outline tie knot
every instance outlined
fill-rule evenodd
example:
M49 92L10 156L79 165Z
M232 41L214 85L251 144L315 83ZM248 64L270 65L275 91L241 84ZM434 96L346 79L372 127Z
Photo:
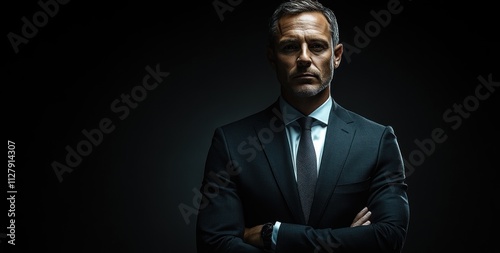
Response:
M311 130L312 122L313 122L313 118L307 116L305 117L299 118L297 121L299 124L302 130Z

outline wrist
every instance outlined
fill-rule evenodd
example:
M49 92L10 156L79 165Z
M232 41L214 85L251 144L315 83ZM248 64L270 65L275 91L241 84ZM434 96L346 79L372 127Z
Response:
M263 249L268 252L271 252L272 250L272 235L274 224L275 223L268 222L263 225L261 231L261 239L263 243Z

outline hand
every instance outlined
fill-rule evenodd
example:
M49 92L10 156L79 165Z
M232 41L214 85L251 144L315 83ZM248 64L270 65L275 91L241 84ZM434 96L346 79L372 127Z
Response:
M244 235L244 241L247 243L257 247L263 247L263 242L261 236L261 232L263 225L258 225L251 228L245 228Z
M368 209L367 207L366 207L362 209L355 217L352 224L351 223L351 227L355 227L359 226L370 225L371 223L369 219L371 215L371 213Z

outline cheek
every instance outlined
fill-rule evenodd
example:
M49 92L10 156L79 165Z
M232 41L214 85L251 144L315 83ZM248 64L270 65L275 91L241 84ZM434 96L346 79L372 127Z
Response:
M333 58L329 57L326 57L320 60L321 63L320 66L321 69L320 70L323 74L324 75L329 75L333 69L334 65L334 63Z
M289 57L280 57L278 58L277 59L277 64L281 66L283 68L289 68L295 64L295 61Z
M287 73L291 71L295 66L295 62L288 59L278 59L278 60L275 65L276 65L277 71L280 73Z

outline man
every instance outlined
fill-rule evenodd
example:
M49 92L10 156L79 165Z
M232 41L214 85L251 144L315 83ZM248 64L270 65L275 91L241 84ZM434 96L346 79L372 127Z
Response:
M263 111L216 129L207 157L204 177L201 187L203 198L200 204L197 223L197 247L199 252L401 252L405 240L409 219L409 211L403 163L396 137L391 127L381 125L343 108L331 98L330 88L335 70L340 64L343 48L339 41L337 22L333 12L315 0L285 2L278 7L271 18L268 57L281 85L281 94L276 102Z

